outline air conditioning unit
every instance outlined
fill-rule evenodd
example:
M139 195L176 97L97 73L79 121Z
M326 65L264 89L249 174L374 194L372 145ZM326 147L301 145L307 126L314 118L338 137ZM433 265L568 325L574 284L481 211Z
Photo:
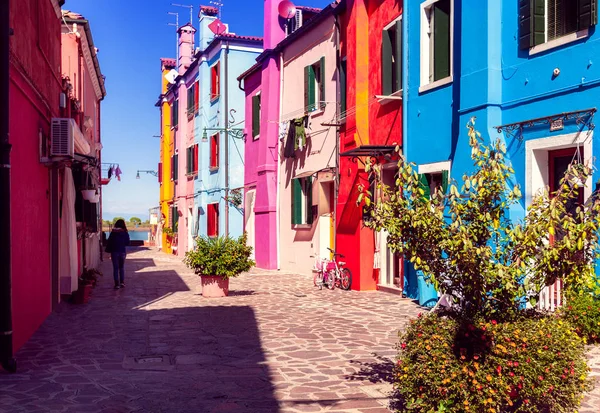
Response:
M90 146L73 118L52 118L51 125L51 134L50 157L73 157L76 150L79 153L86 155L90 153Z

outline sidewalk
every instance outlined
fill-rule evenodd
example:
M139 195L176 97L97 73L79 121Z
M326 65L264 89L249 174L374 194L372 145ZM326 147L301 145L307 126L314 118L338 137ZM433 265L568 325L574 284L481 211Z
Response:
M63 304L44 324L25 347L17 355L19 367L16 376L0 372L0 412L228 412L307 412L388 413L390 382L398 330L421 310L411 301L391 294L316 290L310 277L255 270L231 281L229 298L202 299L199 279L175 257L145 249L133 249L126 261L126 289L114 291L109 260L104 262L104 274L89 303L84 305ZM598 413L600 409L600 388L596 388L579 413ZM591 349L593 373L600 378L600 346Z

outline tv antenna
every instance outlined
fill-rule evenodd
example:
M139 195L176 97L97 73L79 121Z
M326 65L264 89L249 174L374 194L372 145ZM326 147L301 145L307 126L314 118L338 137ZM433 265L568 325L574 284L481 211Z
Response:
M185 5L181 4L171 3L172 6L187 8L188 8L190 13L190 17L189 24L193 26L193 14L194 6L190 5ZM192 58L194 55L194 45L195 41L194 37L195 37L193 32L192 35L192 40L191 44Z
M211 0L210 3L211 4L217 8L218 12L218 18L221 19L221 10L224 4L219 1L215 0Z
M168 15L174 15L176 20L175 24L171 23L167 23L167 25L176 27L176 32L175 30L176 36L176 61L177 67L179 64L179 37L178 33L179 27L179 14L174 12L167 12Z

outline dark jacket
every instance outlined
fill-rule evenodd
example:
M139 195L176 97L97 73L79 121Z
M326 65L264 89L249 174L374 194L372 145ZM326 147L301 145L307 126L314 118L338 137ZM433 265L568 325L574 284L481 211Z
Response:
M109 237L107 243L106 251L110 253L126 253L126 246L128 246L130 242L130 238L128 232L119 228L114 228L111 232Z

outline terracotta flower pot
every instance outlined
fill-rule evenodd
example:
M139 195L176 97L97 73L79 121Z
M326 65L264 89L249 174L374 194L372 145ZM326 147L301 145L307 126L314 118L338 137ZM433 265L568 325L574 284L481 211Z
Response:
M201 278L202 292L202 296L208 298L225 297L228 295L229 287L229 279L224 279L219 276L214 276L202 275Z

